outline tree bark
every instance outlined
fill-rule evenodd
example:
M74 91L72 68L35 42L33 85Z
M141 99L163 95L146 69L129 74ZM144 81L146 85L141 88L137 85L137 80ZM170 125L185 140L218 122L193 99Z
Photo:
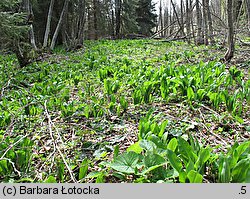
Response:
M184 34L183 36L185 36L184 26L184 5L183 0L181 0L180 5L181 3L180 8L181 17L180 21L182 29L182 31Z
M186 0L186 24L187 36L187 40L189 44L190 42L191 28L190 19L191 21L190 16L190 9L191 9L189 5L189 0Z
M78 15L79 13L78 29L78 34L77 36L78 44L81 45L83 44L84 35L84 31L85 17L86 6L85 3L86 3L85 0L80 0L80 3L78 13L79 11Z
M55 0L51 0L50 3L49 9L47 17L47 21L45 33L44 35L43 48L46 48L48 45L48 41L50 30L52 16L53 8Z
M166 29L165 28L166 27L169 25L169 17L168 8L166 7L164 11L164 27L165 30L164 31L163 35L164 33L164 37L166 37L168 33L168 29Z
M196 0L196 10L197 26L197 38L196 42L198 46L199 45L204 44L202 33L202 16L200 7L200 3L199 0Z
M162 30L164 28L163 24L163 20L162 7L162 1L160 1L159 14L159 25L160 29L159 30ZM161 36L162 38L164 34L164 33L162 31ZM158 31L158 30L156 31L157 33Z
M115 1L115 5L116 21L116 26L115 31L117 39L118 38L120 38L121 20L121 0L117 0Z
M204 39L204 44L207 45L208 45L208 17L207 12L208 8L207 7L206 0L202 0L203 8L203 23Z
M50 49L53 50L55 46L57 38L63 22L63 17L65 16L68 6L69 0L65 0L64 4L59 20L55 31L51 42Z
M97 1L95 0L93 0L93 18L94 32L94 39L97 40L98 38L98 29L97 14Z
M248 33L250 37L250 0L246 0L247 11L248 21Z
M176 10L175 4L174 4L173 0L171 0L172 8L173 6L173 11L176 17L176 19L180 28L180 29L182 36L185 36L184 27L183 23L182 25L179 19L178 14Z
M24 0L25 11L26 11L28 15L27 20L28 23L30 27L29 34L29 36L30 42L34 50L37 50L36 42L35 41L34 30L33 26L32 22L33 24L33 19L34 15L32 9L32 7L29 0Z
M214 44L215 42L213 38L213 28L212 19L210 5L209 1L211 0L205 0L205 2L207 9L207 15L208 19L207 17L208 23L208 37L210 41L210 44Z
M228 49L224 57L225 61L229 61L233 58L234 54L234 36L233 19L233 0L227 0L227 13L228 29Z

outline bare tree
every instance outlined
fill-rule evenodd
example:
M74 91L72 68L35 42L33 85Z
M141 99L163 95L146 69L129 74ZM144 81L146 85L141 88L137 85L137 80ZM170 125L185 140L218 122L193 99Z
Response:
M168 33L168 29L165 29L165 26L166 27L168 27L169 23L169 16L168 7L165 7L164 12L164 27L165 30L164 31L164 37L166 37Z
M58 35L63 22L63 19L67 10L68 6L69 0L65 0L63 8L61 12L61 13L57 26L55 31L51 42L50 49L52 49L53 50L55 46Z
M48 41L50 30L52 16L53 8L55 0L51 0L50 3L49 9L48 13L47 18L46 28L44 36L43 46L45 49L48 45Z
M200 45L204 43L202 33L202 15L201 11L200 4L199 0L196 0L196 11L197 27L197 37L196 42L199 46Z
M172 8L173 6L173 11L176 17L176 19L180 28L180 29L182 36L185 36L184 28L184 24L182 24L180 20L176 9L176 5L174 4L173 0L171 0Z
M208 8L206 2L206 0L202 0L203 7L202 12L203 10L203 23L204 39L204 44L207 45L208 45L208 16L207 12Z
M234 54L234 36L233 19L233 0L227 0L227 13L228 29L228 49L224 57L225 61L229 61L233 58Z
M191 29L191 25L190 10L191 12L190 8L191 10L190 5L190 1L188 0L184 1L186 2L186 25L187 37L188 35L187 41L190 42Z
M120 38L121 22L121 9L122 5L120 4L122 4L121 0L115 0L115 12L116 24L115 33L117 38Z
M158 30L162 30L164 28L163 25L163 20L162 5L162 1L160 1L159 14L159 21L158 26L161 28ZM162 38L164 34L164 33L162 31L161 36Z
M210 5L210 0L205 0L205 5L207 9L207 13L208 27L208 36L211 44L214 44L215 42L213 38L213 28L212 19Z

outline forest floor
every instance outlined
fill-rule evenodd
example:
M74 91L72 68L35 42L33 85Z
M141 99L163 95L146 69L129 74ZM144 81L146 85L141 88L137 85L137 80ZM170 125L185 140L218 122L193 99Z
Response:
M192 171L197 172L203 176L202 182L223 182L220 172L220 154L234 154L231 150L238 147L238 143L248 143L248 151L242 151L236 162L244 159L243 153L249 156L250 120L250 60L250 47L237 46L235 56L230 63L220 63L227 48L220 46L197 46L181 42L168 42L152 40L136 40L106 41L86 41L84 48L74 52L67 52L61 48L41 62L34 63L22 69L17 69L17 63L13 56L2 56L0 62L0 175L0 181L15 182L148 182L181 182L182 177L181 171L177 175L179 160L172 160L167 151L170 149L176 152L175 158L185 156L181 148L181 143L187 142L194 149L195 165ZM157 148L157 163L148 163L146 158L151 148ZM127 151L133 151L141 155L132 160L131 164L127 165L128 161L122 154L132 154ZM200 154L208 151L210 155L201 167L197 166L201 161ZM162 167L172 172L151 176L153 172ZM187 165L183 167L190 182L195 182L187 172L191 159ZM164 159L169 161L171 166L163 165ZM228 181L237 181L233 174ZM180 160L184 166L187 160L184 158ZM176 146L169 144L172 139ZM184 143L186 150L191 148ZM214 163L217 169L212 170ZM232 174L235 168L231 167Z

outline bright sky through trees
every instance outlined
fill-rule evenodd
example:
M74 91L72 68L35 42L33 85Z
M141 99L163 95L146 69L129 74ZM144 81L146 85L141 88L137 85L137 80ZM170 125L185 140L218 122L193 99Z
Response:
M159 10L160 0L153 0L154 3L156 3L156 10L158 11ZM166 5L170 5L170 0L162 0L163 6ZM180 0L173 0L175 3L179 4L180 2Z

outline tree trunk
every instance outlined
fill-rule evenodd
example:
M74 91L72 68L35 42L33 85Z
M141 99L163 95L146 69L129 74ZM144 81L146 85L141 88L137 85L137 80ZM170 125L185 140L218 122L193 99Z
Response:
M116 20L116 31L115 31L117 39L118 38L120 38L121 20L121 0L116 0L115 3Z
M83 45L84 33L85 16L86 7L85 2L85 1L86 0L80 0L79 11L78 9L79 14L78 12L79 17L78 26L78 30L77 41L78 39L77 43L79 43L76 45Z
M115 16L114 11L112 8L111 19L112 23L111 21L112 26L111 24L112 27L111 30L111 34L114 39L115 35Z
M182 36L185 36L184 27L183 23L182 25L179 19L178 14L176 10L175 4L174 4L173 0L171 0L171 2L175 16L176 16L176 19L180 28L180 29Z
M195 34L194 19L193 8L194 10L193 4L193 0L189 0L190 6L189 4L190 14L190 21L191 29L193 30L191 30L193 38L194 38L194 42L196 42Z
M208 37L210 41L210 44L214 44L215 42L213 38L213 29L212 20L210 6L209 0L205 0L205 3L207 8L207 12L208 28Z
M35 40L34 32L33 23L32 25L34 16L32 9L32 7L29 0L24 0L25 11L26 11L28 15L27 17L27 21L30 26L29 35L30 42L34 50L37 50L37 48Z
M165 26L166 27L168 27L169 23L169 16L168 9L166 6L164 13L164 26L165 31L164 29L164 37L166 37L168 34L168 29L165 29Z
M234 36L233 19L233 0L227 0L227 13L228 29L228 49L224 57L225 61L229 61L233 58L234 52Z
M250 0L246 0L247 13L248 19L248 33L250 37Z
M197 37L196 41L197 45L205 44L204 43L202 33L202 16L200 7L200 3L199 0L196 0L196 9L197 25Z
M186 24L187 38L188 43L190 43L191 30L190 23L190 10L191 8L189 6L189 0L186 0Z
M185 36L184 26L184 5L183 0L181 0L180 4L181 3L180 7L181 5L180 14L181 12L181 17L180 21L182 29L182 31L184 34L183 36Z
M162 30L164 28L163 24L163 20L162 7L162 1L160 1L159 14L159 25L160 29L158 30ZM162 31L161 36L162 38L164 34L164 33Z
M69 0L65 0L64 4L59 20L55 31L51 42L50 49L53 50L55 46L57 38L63 22L63 17L65 16L68 6Z
M203 23L204 39L204 44L207 45L208 45L208 19L207 12L208 8L207 7L206 0L202 0L203 8Z
M172 14L173 13L171 8L172 8L171 4L169 1L170 6L169 4L169 10L170 8L169 13L169 22L171 25L174 20L174 18ZM170 36L174 30L174 26L170 26L169 33Z
M97 40L98 38L98 29L97 14L97 1L95 0L93 0L93 18L94 32L94 39Z
M48 41L50 30L52 16L53 8L55 0L51 0L50 3L49 9L47 17L47 21L45 33L44 35L43 48L46 48L48 45Z

